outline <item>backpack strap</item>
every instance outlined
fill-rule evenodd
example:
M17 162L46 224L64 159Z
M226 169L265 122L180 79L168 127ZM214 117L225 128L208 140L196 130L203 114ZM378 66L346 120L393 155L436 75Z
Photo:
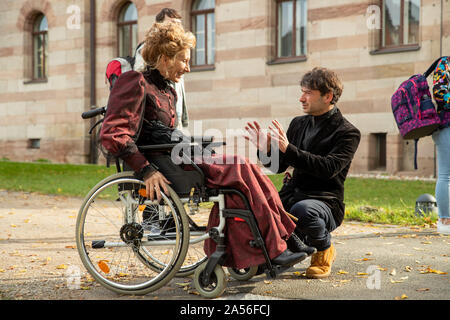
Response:
M424 74L423 74L426 79L435 69L442 58L444 58L444 56L443 56L439 58L435 61L433 63L427 70Z
M414 169L416 170L418 169L417 160L417 156L418 152L417 151L418 147L418 143L419 139L414 139Z

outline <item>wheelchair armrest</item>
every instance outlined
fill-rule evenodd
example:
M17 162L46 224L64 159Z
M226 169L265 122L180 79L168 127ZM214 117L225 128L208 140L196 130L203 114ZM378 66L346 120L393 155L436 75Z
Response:
M170 143L168 144L147 145L139 146L138 147L139 150L160 151L169 151L173 149L176 146L187 147L194 146L197 144L189 143Z
M200 146L199 145L198 143L186 143L180 142L178 143L162 144L152 145L148 145L138 146L139 151L140 150L155 151L168 151L172 150L175 146L183 148ZM202 144L203 147L217 147L227 144L224 142L207 142L203 141Z

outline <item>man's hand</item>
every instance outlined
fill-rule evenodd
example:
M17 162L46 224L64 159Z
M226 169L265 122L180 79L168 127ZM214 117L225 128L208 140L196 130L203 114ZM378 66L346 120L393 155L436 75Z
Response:
M276 127L274 128L270 126L269 127L269 128L272 132L272 139L274 139L275 143L278 143L279 149L281 152L285 153L287 149L289 142L285 132L284 131L283 127L281 126L277 120L272 120L272 124Z
M152 173L148 178L144 179L144 181L146 186L147 198L148 198L152 201L153 201L155 197L155 193L156 191L156 196L158 203L161 201L161 188L163 189L166 194L168 194L167 184L171 184L171 182L166 179L159 171Z
M270 152L270 148L271 138L270 133L265 130L261 130L259 123L255 121L252 123L248 122L246 127L245 128L250 136L244 136L244 138L250 141L256 146L258 150L266 154Z

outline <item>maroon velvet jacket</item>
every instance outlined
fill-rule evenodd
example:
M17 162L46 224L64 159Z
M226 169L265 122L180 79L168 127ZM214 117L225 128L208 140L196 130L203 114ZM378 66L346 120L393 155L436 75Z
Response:
M144 120L159 120L165 125L169 127L174 127L176 116L175 108L177 96L175 91L169 84L160 74L158 70L142 73L134 71L130 71L123 74L119 77L112 90L109 97L107 110L100 134L100 137L103 147L116 157L123 159L135 172L139 172L143 168L150 164L145 157L137 148L136 143L142 125L145 125Z

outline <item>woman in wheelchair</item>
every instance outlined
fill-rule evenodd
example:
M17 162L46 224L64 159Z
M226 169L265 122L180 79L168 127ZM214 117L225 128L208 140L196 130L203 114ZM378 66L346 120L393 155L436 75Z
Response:
M161 200L161 190L167 194L167 184L172 184L169 174L159 169L165 163L152 161L154 154L141 152L137 146L141 143L148 143L147 135L152 132L155 122L174 129L176 118L175 105L177 97L169 82L178 82L184 74L189 71L190 50L195 46L196 39L192 33L186 32L180 24L172 23L155 23L147 33L143 53L143 58L147 66L144 72L129 71L120 76L111 91L100 137L103 147L115 156L121 158L145 183L148 198ZM238 156L231 160L223 161L219 164L202 163L197 165L203 170L208 188L221 188L228 187L240 190L246 197L255 217L270 258L274 265L290 266L306 258L305 248L292 237L295 224L285 212L276 189L268 177L263 174L259 167ZM262 264L266 261L260 250L249 245L253 237L248 226L238 219L227 219L226 230L226 260L223 265L238 268L244 268ZM227 196L226 201L227 207L240 208L244 205L239 197ZM204 248L208 257L216 249L216 243L209 238L205 243ZM217 210L214 206L209 219L208 228L218 225ZM288 250L287 240L290 244Z

